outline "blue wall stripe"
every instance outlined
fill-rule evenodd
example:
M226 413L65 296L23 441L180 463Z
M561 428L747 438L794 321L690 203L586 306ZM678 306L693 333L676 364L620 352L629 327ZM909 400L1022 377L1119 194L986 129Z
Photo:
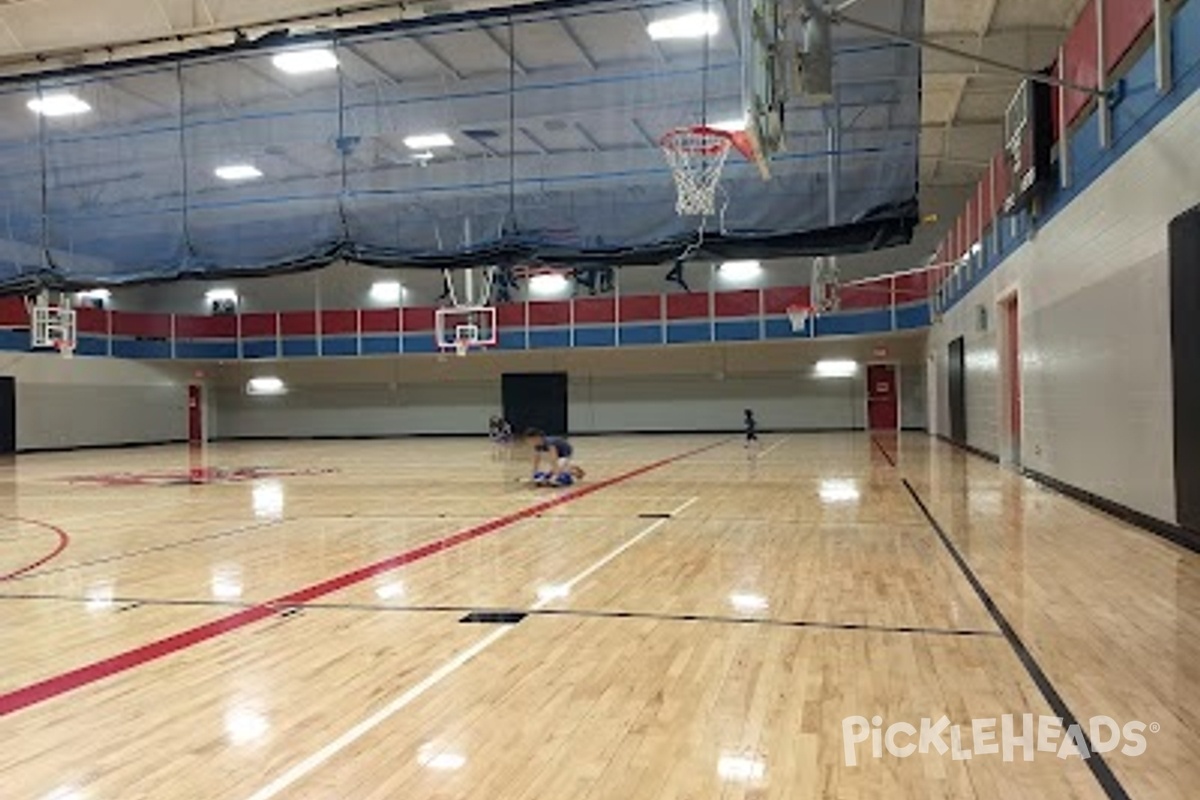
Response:
M710 324L706 321L700 322L668 323L667 328L667 342L675 344L682 343L689 343L708 342L712 339Z
M317 340L314 338L285 338L282 342L282 354L286 357L311 357L317 355Z
M350 356L355 356L359 355L358 340L356 336L345 336L341 337L323 337L321 343L323 356L327 357Z
M760 328L759 323L757 319L751 321L716 321L716 340L721 341L756 341L760 339Z

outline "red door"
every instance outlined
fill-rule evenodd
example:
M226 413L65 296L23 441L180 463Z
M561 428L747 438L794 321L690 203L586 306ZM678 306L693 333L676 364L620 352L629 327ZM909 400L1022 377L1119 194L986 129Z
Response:
M896 431L899 426L899 399L895 365L868 365L867 377L868 403L868 420L870 429Z
M202 446L205 440L203 414L203 386L191 383L188 388L188 441L190 446L195 447Z

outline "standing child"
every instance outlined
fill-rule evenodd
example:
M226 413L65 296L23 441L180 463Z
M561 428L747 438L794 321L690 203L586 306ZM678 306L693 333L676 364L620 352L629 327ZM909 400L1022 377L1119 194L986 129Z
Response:
M533 477L536 484L544 486L569 486L584 477L584 471L572 463L573 448L565 439L549 436L539 429L531 428L525 432L525 439L533 446ZM548 456L547 469L543 470L542 461L544 456Z
M757 428L757 423L752 409L744 409L744 418L745 447L749 448L752 444L757 445L758 441Z

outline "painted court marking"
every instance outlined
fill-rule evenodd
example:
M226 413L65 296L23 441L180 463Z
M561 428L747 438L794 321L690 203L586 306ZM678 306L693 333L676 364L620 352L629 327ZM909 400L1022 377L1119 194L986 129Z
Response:
M512 631L516 626L511 624L500 627L434 671L424 679L324 746L290 768L253 794L246 800L270 800L306 777L324 764L422 696ZM549 604L568 595L576 586L667 523L670 517L657 520L606 554L566 582L554 586L555 592L542 597L528 608L532 611L539 611ZM671 512L672 518L700 499L693 497Z
M721 441L664 459L488 521L416 548L235 613L107 658L10 691L0 695L0 717L5 716L229 633L276 615L281 608L304 604L316 599L503 529L555 507L566 504L682 460L716 448L728 440Z
M65 530L55 525L42 521L17 517L6 517L0 517L3 519L41 528L50 532L57 537L57 545L47 554L35 561L7 574L0 575L0 582L12 580L35 570L52 560L62 553L70 543L70 538Z

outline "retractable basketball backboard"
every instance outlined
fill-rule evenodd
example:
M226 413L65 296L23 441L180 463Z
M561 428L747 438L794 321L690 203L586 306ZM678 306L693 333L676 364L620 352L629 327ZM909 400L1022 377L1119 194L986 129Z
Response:
M753 156L764 178L770 178L769 158L785 149L786 142L784 106L787 100L786 54L784 32L786 27L779 0L739 0L740 49L743 69L743 102L745 107L746 131L753 149Z
M446 305L435 310L435 343L441 351L453 351L459 356L466 356L470 350L494 346L498 343L497 312L495 307L490 305L493 292L496 267L457 270L443 270Z
M69 358L74 355L77 342L77 328L76 313L67 295L59 295L56 299L52 298L49 292L42 292L33 301L26 301L30 317L30 349L55 349L63 356Z

